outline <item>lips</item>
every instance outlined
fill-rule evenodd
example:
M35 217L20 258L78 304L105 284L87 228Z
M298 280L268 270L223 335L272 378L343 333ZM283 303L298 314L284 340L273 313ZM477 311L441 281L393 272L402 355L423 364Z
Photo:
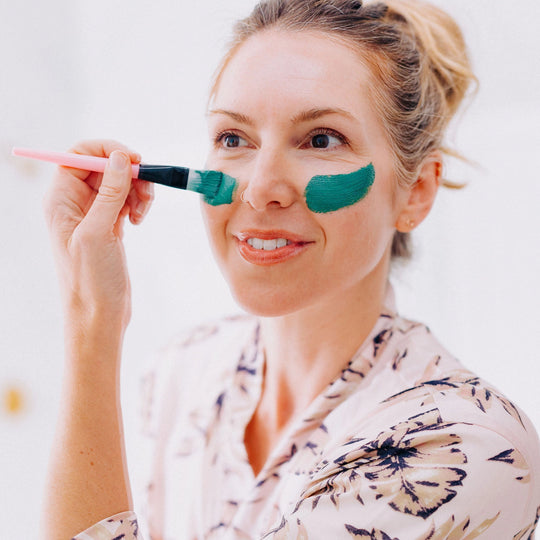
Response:
M251 230L236 234L237 245L240 255L249 263L262 266L278 264L285 262L297 256L306 250L308 246L311 242L291 232L278 230L267 231L255 230Z

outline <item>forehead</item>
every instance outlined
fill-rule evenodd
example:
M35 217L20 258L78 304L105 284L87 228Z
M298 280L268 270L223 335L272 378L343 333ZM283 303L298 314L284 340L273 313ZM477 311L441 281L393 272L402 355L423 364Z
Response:
M358 53L345 43L321 33L295 32L274 29L257 33L244 42L234 54L223 70L215 95L214 103L227 107L252 106L258 110L267 109L273 106L278 108L315 105L344 108L352 112L369 106L368 89L372 79L370 70Z

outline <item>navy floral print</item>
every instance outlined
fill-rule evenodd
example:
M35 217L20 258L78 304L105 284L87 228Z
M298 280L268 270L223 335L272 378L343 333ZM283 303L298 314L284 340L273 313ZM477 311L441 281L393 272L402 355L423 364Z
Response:
M500 392L465 368L439 344L426 326L397 316L390 299L368 339L331 383L289 428L255 477L243 443L245 430L260 397L265 363L257 320L247 317L232 318L199 329L171 343L143 385L145 439L154 454L141 511L120 513L76 536L76 540L134 539L169 540L338 539L387 540L532 540L540 514L540 456L538 435L527 417Z

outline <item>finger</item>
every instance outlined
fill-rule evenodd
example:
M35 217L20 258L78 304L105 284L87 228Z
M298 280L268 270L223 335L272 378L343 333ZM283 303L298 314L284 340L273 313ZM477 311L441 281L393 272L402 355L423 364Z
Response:
M154 199L154 183L146 181L137 179L134 183L137 194L140 200L145 203L151 203Z
M103 139L97 140L87 140L79 142L68 151L70 152L83 155L90 155L109 158L113 151L119 151L128 155L132 163L140 163L141 159L140 154L131 150L125 145L115 140ZM70 174L86 182L97 191L97 187L101 178L101 173L91 173L87 171L72 168L64 167Z
M123 239L124 232L124 224L125 218L129 212L128 206L124 205L114 226L114 231L115 236L121 240Z
M139 193L139 197L141 200L143 206L140 209L142 217L146 216L154 200L154 184L150 182L144 181L139 181L138 185Z
M94 140L87 140L81 141L69 150L71 152L81 154L94 155L108 158L113 151L118 150L123 152L129 155L133 162L138 162L141 158L140 154L131 150L125 145L116 140L108 139L98 139Z
M108 232L113 230L128 196L131 186L131 163L127 154L121 151L113 151L110 157L100 185L99 190L87 214L85 221L95 231Z
M133 224L140 224L148 212L154 198L154 184L142 180L134 179L132 185L128 198L128 202L130 209L130 219Z

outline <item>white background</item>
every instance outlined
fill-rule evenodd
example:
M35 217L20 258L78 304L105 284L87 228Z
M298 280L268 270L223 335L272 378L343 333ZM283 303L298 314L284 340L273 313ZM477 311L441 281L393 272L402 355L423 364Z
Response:
M145 161L203 167L206 150L205 105L210 77L224 49L231 23L254 5L254 0L195 2L164 0L105 1L58 0L3 2L0 11L0 258L0 393L0 538L39 538L38 523L46 463L59 403L62 360L62 319L53 262L41 210L41 201L53 172L53 166L10 157L11 145L65 150L79 139L101 137L117 138L142 153ZM469 181L469 187L459 192L442 191L432 214L415 234L416 258L407 268L395 270L393 279L402 313L426 321L441 341L471 369L500 388L526 412L540 430L539 354L540 254L539 238L540 72L540 4L535 0L436 0L457 18L464 30L481 84L479 95L452 131L449 143L478 164L477 168L449 162L448 174L452 179ZM134 438L138 375L152 353L180 328L208 318L237 311L209 254L194 194L158 188L153 210L142 227L128 227L126 240L133 287L134 315L126 338L124 370L127 440ZM18 415L9 414L3 400L8 390L15 387L23 393L26 408ZM132 444L129 449L130 467L136 471L137 453Z

